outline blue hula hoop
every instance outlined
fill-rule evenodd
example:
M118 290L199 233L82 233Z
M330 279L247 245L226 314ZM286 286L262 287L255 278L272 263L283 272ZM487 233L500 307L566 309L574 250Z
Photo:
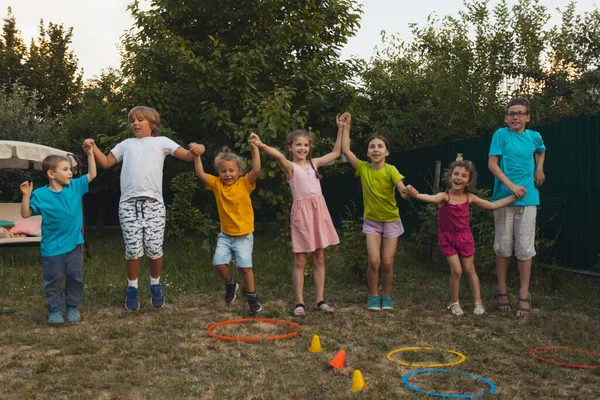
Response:
M403 384L410 389L419 393L426 394L430 396L446 398L465 399L480 397L490 394L493 394L496 390L496 386L490 381L482 377L465 372L452 370L432 369L427 369L425 370L415 370L405 375L402 379ZM456 394L448 394L433 392L427 392L410 384L408 380L411 376L425 373L455 373L474 378L488 385L490 389L487 393L464 394L462 395Z

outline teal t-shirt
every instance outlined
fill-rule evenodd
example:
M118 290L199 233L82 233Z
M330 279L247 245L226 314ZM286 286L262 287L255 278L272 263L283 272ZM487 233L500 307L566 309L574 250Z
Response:
M64 186L61 192L55 192L49 189L48 185L33 191L30 201L30 207L35 215L42 215L42 237L40 246L42 257L52 257L70 252L78 245L84 243L82 232L82 196L88 192L88 175L72 179L70 183Z
M355 174L361 178L364 207L364 218L374 221L381 222L393 222L399 219L399 211L396 203L395 194L396 183L405 179L393 165L385 164L383 169L377 170L373 170L372 165L364 161L358 160Z
M539 205L539 191L535 186L534 177L534 173L536 166L534 157L534 153L544 153L546 149L541 136L538 132L527 129L521 133L512 132L507 126L499 129L494 133L490 147L489 156L498 156L499 160L498 165L503 172L510 180L514 184L525 187L527 192L526 196L514 202L509 206L535 206ZM495 201L511 195L513 193L501 182L495 177L494 191L491 201Z

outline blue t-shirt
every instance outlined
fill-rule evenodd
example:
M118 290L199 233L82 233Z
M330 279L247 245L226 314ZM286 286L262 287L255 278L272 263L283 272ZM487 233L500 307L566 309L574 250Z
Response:
M534 173L536 166L534 156L534 152L539 153L544 153L546 149L541 136L538 132L526 129L521 133L512 132L507 126L499 129L494 133L490 147L489 156L499 156L498 166L513 184L525 187L527 192L526 196L512 203L511 206L535 206L539 205L539 191L535 186L534 177ZM495 177L494 191L491 200L495 201L512 195L512 192L501 182Z
M82 232L82 196L88 192L88 175L74 179L59 192L55 192L49 189L48 185L33 191L30 202L30 207L35 215L42 215L41 257L50 257L68 253L78 245L84 243Z

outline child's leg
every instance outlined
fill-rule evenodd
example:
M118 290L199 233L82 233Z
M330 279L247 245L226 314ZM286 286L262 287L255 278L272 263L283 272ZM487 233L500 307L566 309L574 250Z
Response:
M246 291L251 293L255 291L254 276L252 268L243 268L239 267L238 270L242 276L243 281L246 288Z
M66 279L65 290L66 306L74 307L78 307L82 298L84 285L83 285L82 262L82 245L78 245L74 250L66 254L65 267L65 275Z
M135 259L126 260L127 277L129 281L137 280L139 276L141 260L139 258Z
M232 278L228 265L224 264L219 264L221 265L215 265L215 269L221 278L226 282L230 282Z
M381 261L380 254L382 239L381 235L373 234L366 234L366 240L368 255L368 265L367 278L369 291L369 295L374 296L378 296L379 273L380 263Z
M148 259L151 279L152 278L157 279L157 281L160 277L162 269L163 262L163 258L161 255L161 257L154 259L150 258Z
M60 311L64 306L64 300L62 292L62 279L64 274L66 254L50 257L42 257L43 277L44 289L47 301L47 308L49 313Z
M324 254L324 249L316 249L312 254L312 261L314 268L313 273L313 277L315 285L316 295L316 302L318 303L324 300L325 273Z
M392 280L393 280L393 263L394 257L397 247L398 237L394 238L383 238L382 243L381 275L382 289L382 297L390 296Z
M147 199L141 205L141 217L143 221L143 230L144 250L149 260L150 275L152 279L151 285L158 284L163 266L163 254L164 236L166 221L166 210L165 205L154 199Z
M464 272L468 279L473 298L475 303L481 304L480 283L477 275L475 270L474 261L474 257L468 257L466 258L462 258L462 265Z
M450 267L451 275L449 281L449 287L451 299L451 303L459 302L459 292L460 280L462 273L462 269L460 260L458 254L456 254L451 256L447 256L446 258Z
M304 272L306 264L306 253L294 253L293 281L296 300L296 304L304 304L303 296L304 276Z

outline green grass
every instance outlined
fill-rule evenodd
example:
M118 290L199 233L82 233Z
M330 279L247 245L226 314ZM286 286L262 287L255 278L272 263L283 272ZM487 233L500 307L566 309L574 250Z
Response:
M162 278L167 305L158 311L149 304L148 267L144 263L140 280L140 311L128 312L123 308L125 277L122 240L118 231L108 231L101 235L91 232L89 240L93 258L84 263L85 290L80 323L62 327L47 327L39 253L37 248L0 248L0 399L105 399L228 398L265 399L422 398L402 385L402 376L413 370L386 359L387 352L403 347L433 347L432 351L396 353L393 359L416 363L456 361L446 348L466 354L466 361L452 368L485 377L498 386L498 398L563 398L594 399L600 397L600 363L597 357L576 353L545 352L541 354L563 362L597 365L595 370L566 369L535 360L527 353L531 347L560 346L579 348L600 354L600 282L576 276L560 275L560 291L544 270L535 270L531 295L535 314L528 323L494 310L494 281L482 281L482 294L489 312L482 316L473 316L468 284L463 282L461 297L465 315L457 318L446 312L448 269L445 263L425 264L402 244L396 259L393 293L396 311L376 313L365 310L367 292L362 273L357 273L349 258L357 249L334 248L326 252L327 281L325 298L337 308L333 316L310 311L304 319L290 316L294 304L291 274L293 256L271 237L258 233L255 240L254 265L257 290L263 303L264 317L291 320L300 324L300 334L293 339L255 344L219 341L208 336L206 328L217 321L250 316L243 296L228 310L223 303L223 284L211 266L211 255L201 249L187 249L170 242L165 247L165 260ZM487 386L470 378L451 374L425 374L412 377L411 383L426 390L459 393L487 391ZM218 333L232 335L267 336L289 332L289 327L260 324L219 327ZM352 372L360 368L368 389L355 395L350 392ZM347 352L344 370L330 370L327 363L341 348ZM323 353L311 353L306 351L314 334L320 335ZM313 280L307 276L305 291L307 306L314 302ZM517 270L510 268L510 293L516 294Z

